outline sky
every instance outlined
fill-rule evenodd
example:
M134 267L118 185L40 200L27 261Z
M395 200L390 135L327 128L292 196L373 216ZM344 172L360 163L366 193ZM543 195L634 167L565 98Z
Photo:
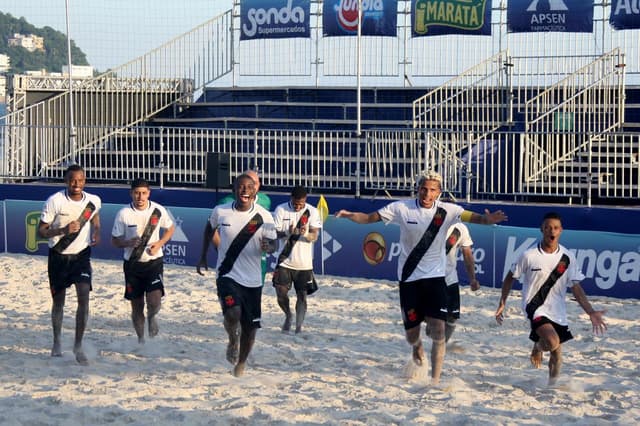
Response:
M90 64L100 71L119 66L147 52L231 8L233 0L68 0L70 32L71 37L79 48L85 53ZM49 26L66 34L66 25L65 0L0 0L0 11L11 14L15 17L23 17L30 23L38 27Z

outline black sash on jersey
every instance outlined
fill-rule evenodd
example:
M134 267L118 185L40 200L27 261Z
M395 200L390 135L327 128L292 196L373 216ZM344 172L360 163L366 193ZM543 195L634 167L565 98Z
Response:
M454 228L450 235L449 236L446 241L446 254L448 254L458 241L460 237L460 231L458 228Z
M280 265L291 253L295 244L299 240L300 236L299 234L292 234L288 238L282 251L278 257L277 263L276 267ZM310 213L307 208L302 214L298 221L296 225L296 229L300 230L307 224Z
M404 283L414 271L418 264L433 242L437 235L443 223L447 213L445 209L439 206L431 222L418 243L409 254L402 269L401 280Z
M80 224L80 229L78 232L66 234L54 245L52 249L61 254L76 239L84 225L88 222L96 208L93 202L89 201L82 211L80 215L77 220Z
M151 237L157 227L160 218L162 214L158 208L155 208L152 213L150 217L140 238L141 240L138 246L134 247L129 257L129 261L138 261L142 255L145 249L147 244Z
M257 212L240 231L231 243L219 268L217 276L219 278L230 272L235 261L242 250L253 236L264 223L262 216Z
M557 265L538 291L526 305L526 312L529 319L532 320L535 312L544 302L550 290L557 281L564 273L568 268L570 261L567 254L563 254Z

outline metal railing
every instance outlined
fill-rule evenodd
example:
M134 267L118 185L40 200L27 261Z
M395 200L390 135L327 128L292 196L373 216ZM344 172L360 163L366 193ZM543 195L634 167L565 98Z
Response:
M522 192L538 193L540 187L546 187L545 193L553 187L563 194L570 190L579 191L584 176L584 159L579 157L581 152L591 152L590 138L598 138L609 132L622 127L624 115L624 56L618 48L581 68L527 101L525 107L525 133L522 143L524 170Z
M93 78L72 78L72 83L63 78L24 76L17 76L14 82L14 94L9 114L3 118L10 127L4 136L4 156L12 158L9 174L17 176L36 173L52 164L74 161L76 154L94 144L99 144L114 131L142 122L178 101L193 100L194 93L209 83L230 72L232 68L231 12L228 11L151 51L125 64ZM46 83L52 93L63 91L46 100L29 105L29 91L41 88ZM40 151L37 146L31 146L34 139L59 147L56 153L50 151L46 161L36 155ZM49 133L37 135L30 133L33 128ZM73 112L74 120L69 119Z
M469 200L496 199L519 201L534 195L542 197L565 197L578 203L590 204L593 198L640 203L640 133L609 133L600 139L584 134L577 135L590 144L583 156L580 177L585 180L585 185L544 185L534 194L521 190L526 168L522 160L525 136L523 132L495 132L472 140L463 136L418 130L365 131L360 139L348 132L334 131L236 130L148 127L134 127L127 130L108 129L109 136L102 143L80 150L78 160L86 169L88 179L94 182L124 183L138 177L143 177L161 186L203 186L206 181L206 159L209 152L229 153L231 178L250 168L260 169L263 186L269 190L283 190L298 184L305 185L311 192L328 192L354 195L373 194L381 191L398 195L413 194L417 174L423 169L435 169L444 175L444 190L455 196ZM47 163L48 144L39 142L40 154L48 165L41 170L37 178L61 180L65 165ZM47 135L45 128L31 128L32 135ZM565 169L567 176L578 173L577 169ZM4 130L0 125L0 137ZM465 165L463 174L461 164Z

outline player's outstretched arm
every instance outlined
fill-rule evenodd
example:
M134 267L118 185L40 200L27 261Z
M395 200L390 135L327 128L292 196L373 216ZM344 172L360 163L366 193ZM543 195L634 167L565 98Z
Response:
M461 216L461 220L465 222L481 224L488 225L500 223L508 220L508 216L501 210L497 210L493 212L491 212L486 208L484 214L479 214L474 212L468 211L464 211Z
M365 224L374 223L380 221L381 217L377 211L371 213L353 212L344 209L337 212L335 216L337 217L346 218L356 223L361 224Z

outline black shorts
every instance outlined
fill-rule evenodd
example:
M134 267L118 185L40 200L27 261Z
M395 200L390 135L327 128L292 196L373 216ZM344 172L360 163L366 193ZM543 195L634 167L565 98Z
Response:
M529 336L531 341L538 342L540 338L536 332L537 328L544 324L551 324L554 328L559 337L561 343L563 343L574 338L569 330L568 326L563 326L556 323L552 321L547 317L541 316L542 317L537 317L530 321L532 331Z
M273 286L284 286L289 290L294 286L296 293L303 292L303 290L307 294L312 294L318 289L317 284L312 270L297 270L291 269L280 266L274 271L272 280Z
M459 284L455 283L447 286L447 309L448 307L447 321L452 322L460 318L460 297Z
M223 314L229 309L238 306L241 308L241 326L246 329L261 328L261 307L262 287L246 287L227 277L223 277L216 280L217 293Z
M447 288L444 277L439 277L407 282L400 282L399 289L400 301L403 321L405 330L413 328L419 325L427 317L446 320L448 311L447 306Z
M159 289L164 297L163 274L163 257L146 262L128 261L124 261L123 266L125 281L125 292L124 297L128 300L133 300L144 296L145 292L150 292Z
M50 248L48 252L48 274L51 293L54 297L59 291L64 290L74 284L83 283L88 283L91 291L91 285L92 271L90 262L91 248L88 247L76 254L61 254Z

